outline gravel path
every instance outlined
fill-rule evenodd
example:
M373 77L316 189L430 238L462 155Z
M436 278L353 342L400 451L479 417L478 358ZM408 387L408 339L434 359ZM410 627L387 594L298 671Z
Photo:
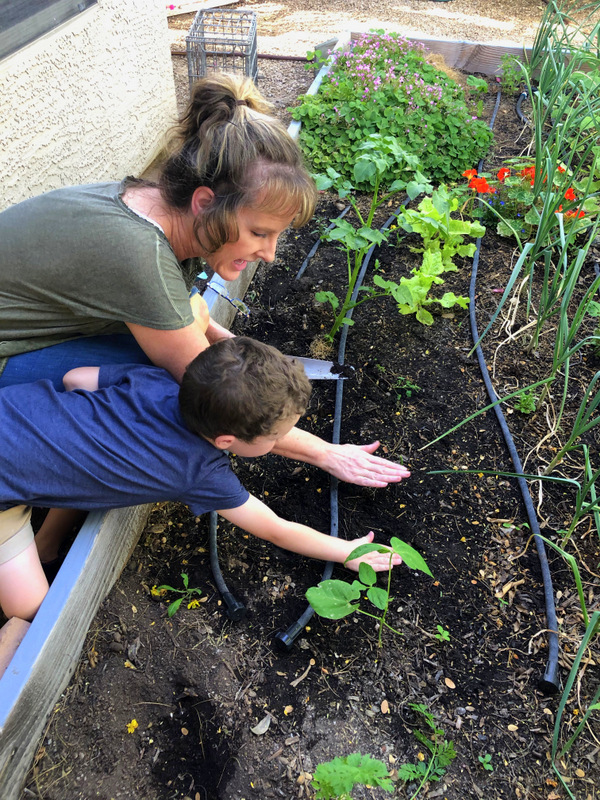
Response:
M302 55L323 41L348 30L353 32L368 31L373 28L383 28L410 35L487 43L501 40L521 44L531 44L545 5L544 0L454 0L448 2L435 2L431 0L282 0L244 0L244 2L230 4L225 8L247 8L257 12L259 53ZM181 47L193 18L193 13L169 18L173 44Z

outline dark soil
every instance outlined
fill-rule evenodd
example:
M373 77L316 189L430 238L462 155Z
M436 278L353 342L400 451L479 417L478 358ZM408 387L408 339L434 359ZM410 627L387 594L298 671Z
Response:
M383 648L377 648L377 621L360 615L336 622L313 617L289 652L279 651L276 633L289 629L306 607L304 592L321 580L322 564L283 553L220 522L219 545L222 568L230 589L247 608L246 618L234 624L225 618L208 559L208 518L194 519L184 507L163 504L154 510L133 557L93 624L80 666L51 719L23 796L52 800L108 800L120 798L216 800L313 797L310 780L318 763L357 751L383 760L392 772L430 756L413 731L428 732L412 704L425 704L458 754L439 782L427 782L419 797L551 800L566 797L550 767L549 750L558 699L538 691L548 654L541 574L521 498L513 481L480 474L460 474L463 468L491 471L513 469L494 415L488 412L431 446L423 447L488 402L470 339L468 313L460 309L438 315L430 328L396 312L393 302L374 300L356 308L344 358L355 370L344 383L341 442L366 443L379 438L382 453L409 466L412 478L382 490L339 484L339 536L353 538L373 529L379 542L397 535L423 554L435 578L400 567L393 571L388 622L401 633L383 632ZM330 310L313 299L316 289L341 290L346 264L337 249L322 245L299 281L295 273L318 236L316 226L289 234L273 264L261 269L247 298L251 317L237 320L235 332L264 340L291 354L308 355L316 337L331 326ZM232 459L245 485L281 515L327 532L330 524L329 477L318 469L269 456L255 461ZM497 330L483 345L500 394L531 383L544 370L546 354L528 359L520 338L496 350L506 335ZM489 231L484 238L477 285L478 322L484 328L510 273L514 248ZM561 631L561 677L564 682L584 628L570 574L560 559L550 556ZM563 764L577 798L598 798L600 730L586 728ZM312 405L300 426L331 439L336 381L315 382ZM576 535L589 609L598 608L598 537L586 522ZM153 585L181 586L181 572L203 592L199 608L183 607L170 619L165 601L151 595ZM546 487L539 513L544 534L553 538L569 517L573 497ZM566 739L593 694L599 653L595 650L564 713ZM522 460L544 434L546 408L529 417L507 408ZM505 98L498 114L494 160L513 153L519 132L512 98ZM387 278L407 274L417 258L404 244L376 253ZM467 295L471 266L465 261L457 273L449 273L444 289ZM573 369L576 392L599 367L590 352ZM326 222L339 212L335 199L323 194L317 218ZM548 462L554 438L526 463L531 472ZM411 797L418 786L399 782L395 797ZM383 798L381 789L356 789L356 798ZM489 754L494 771L485 771L480 760ZM351 574L336 566L333 577L351 579ZM441 630L449 631L449 642L436 639ZM594 273L592 263L585 266L585 281ZM139 726L130 734L126 726L135 719ZM433 475L432 470L450 470L455 474ZM265 733L254 726L268 719ZM576 409L579 395L568 401Z

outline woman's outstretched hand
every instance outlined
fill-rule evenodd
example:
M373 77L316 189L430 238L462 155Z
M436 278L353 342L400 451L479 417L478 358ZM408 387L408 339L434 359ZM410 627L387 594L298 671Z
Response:
M384 487L391 483L396 483L410 476L410 471L404 466L372 454L381 446L379 440L369 444L361 445L346 444L340 445L328 445L328 452L324 461L321 465L323 469L343 481L369 487Z
M382 544L381 547L386 547L385 552L381 553L376 551L368 553L358 558L346 562L345 566L351 570L358 572L360 563L364 562L370 565L376 572L387 571L390 567L390 557L391 549ZM368 544L372 542L375 534L371 531L366 536L353 540L349 542L350 548L349 552L364 544ZM396 566L402 563L402 559L397 553L392 554L391 566Z

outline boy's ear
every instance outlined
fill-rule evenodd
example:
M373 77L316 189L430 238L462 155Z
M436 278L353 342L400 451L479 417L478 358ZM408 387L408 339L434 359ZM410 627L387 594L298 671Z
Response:
M231 435L227 435L223 434L216 437L213 441L214 446L218 449L226 450L229 449L232 444L235 440L235 436Z
M197 216L212 203L214 196L214 192L209 188L204 186L200 186L193 192L191 203L191 209L194 216Z

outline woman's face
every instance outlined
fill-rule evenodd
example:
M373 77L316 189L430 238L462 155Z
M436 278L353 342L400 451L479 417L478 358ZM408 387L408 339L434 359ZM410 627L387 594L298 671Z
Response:
M239 234L238 240L228 242L206 257L207 264L222 278L227 281L235 280L246 267L248 263L261 259L266 262L274 260L277 241L282 232L289 227L296 213L273 214L247 207L238 210L237 219Z

